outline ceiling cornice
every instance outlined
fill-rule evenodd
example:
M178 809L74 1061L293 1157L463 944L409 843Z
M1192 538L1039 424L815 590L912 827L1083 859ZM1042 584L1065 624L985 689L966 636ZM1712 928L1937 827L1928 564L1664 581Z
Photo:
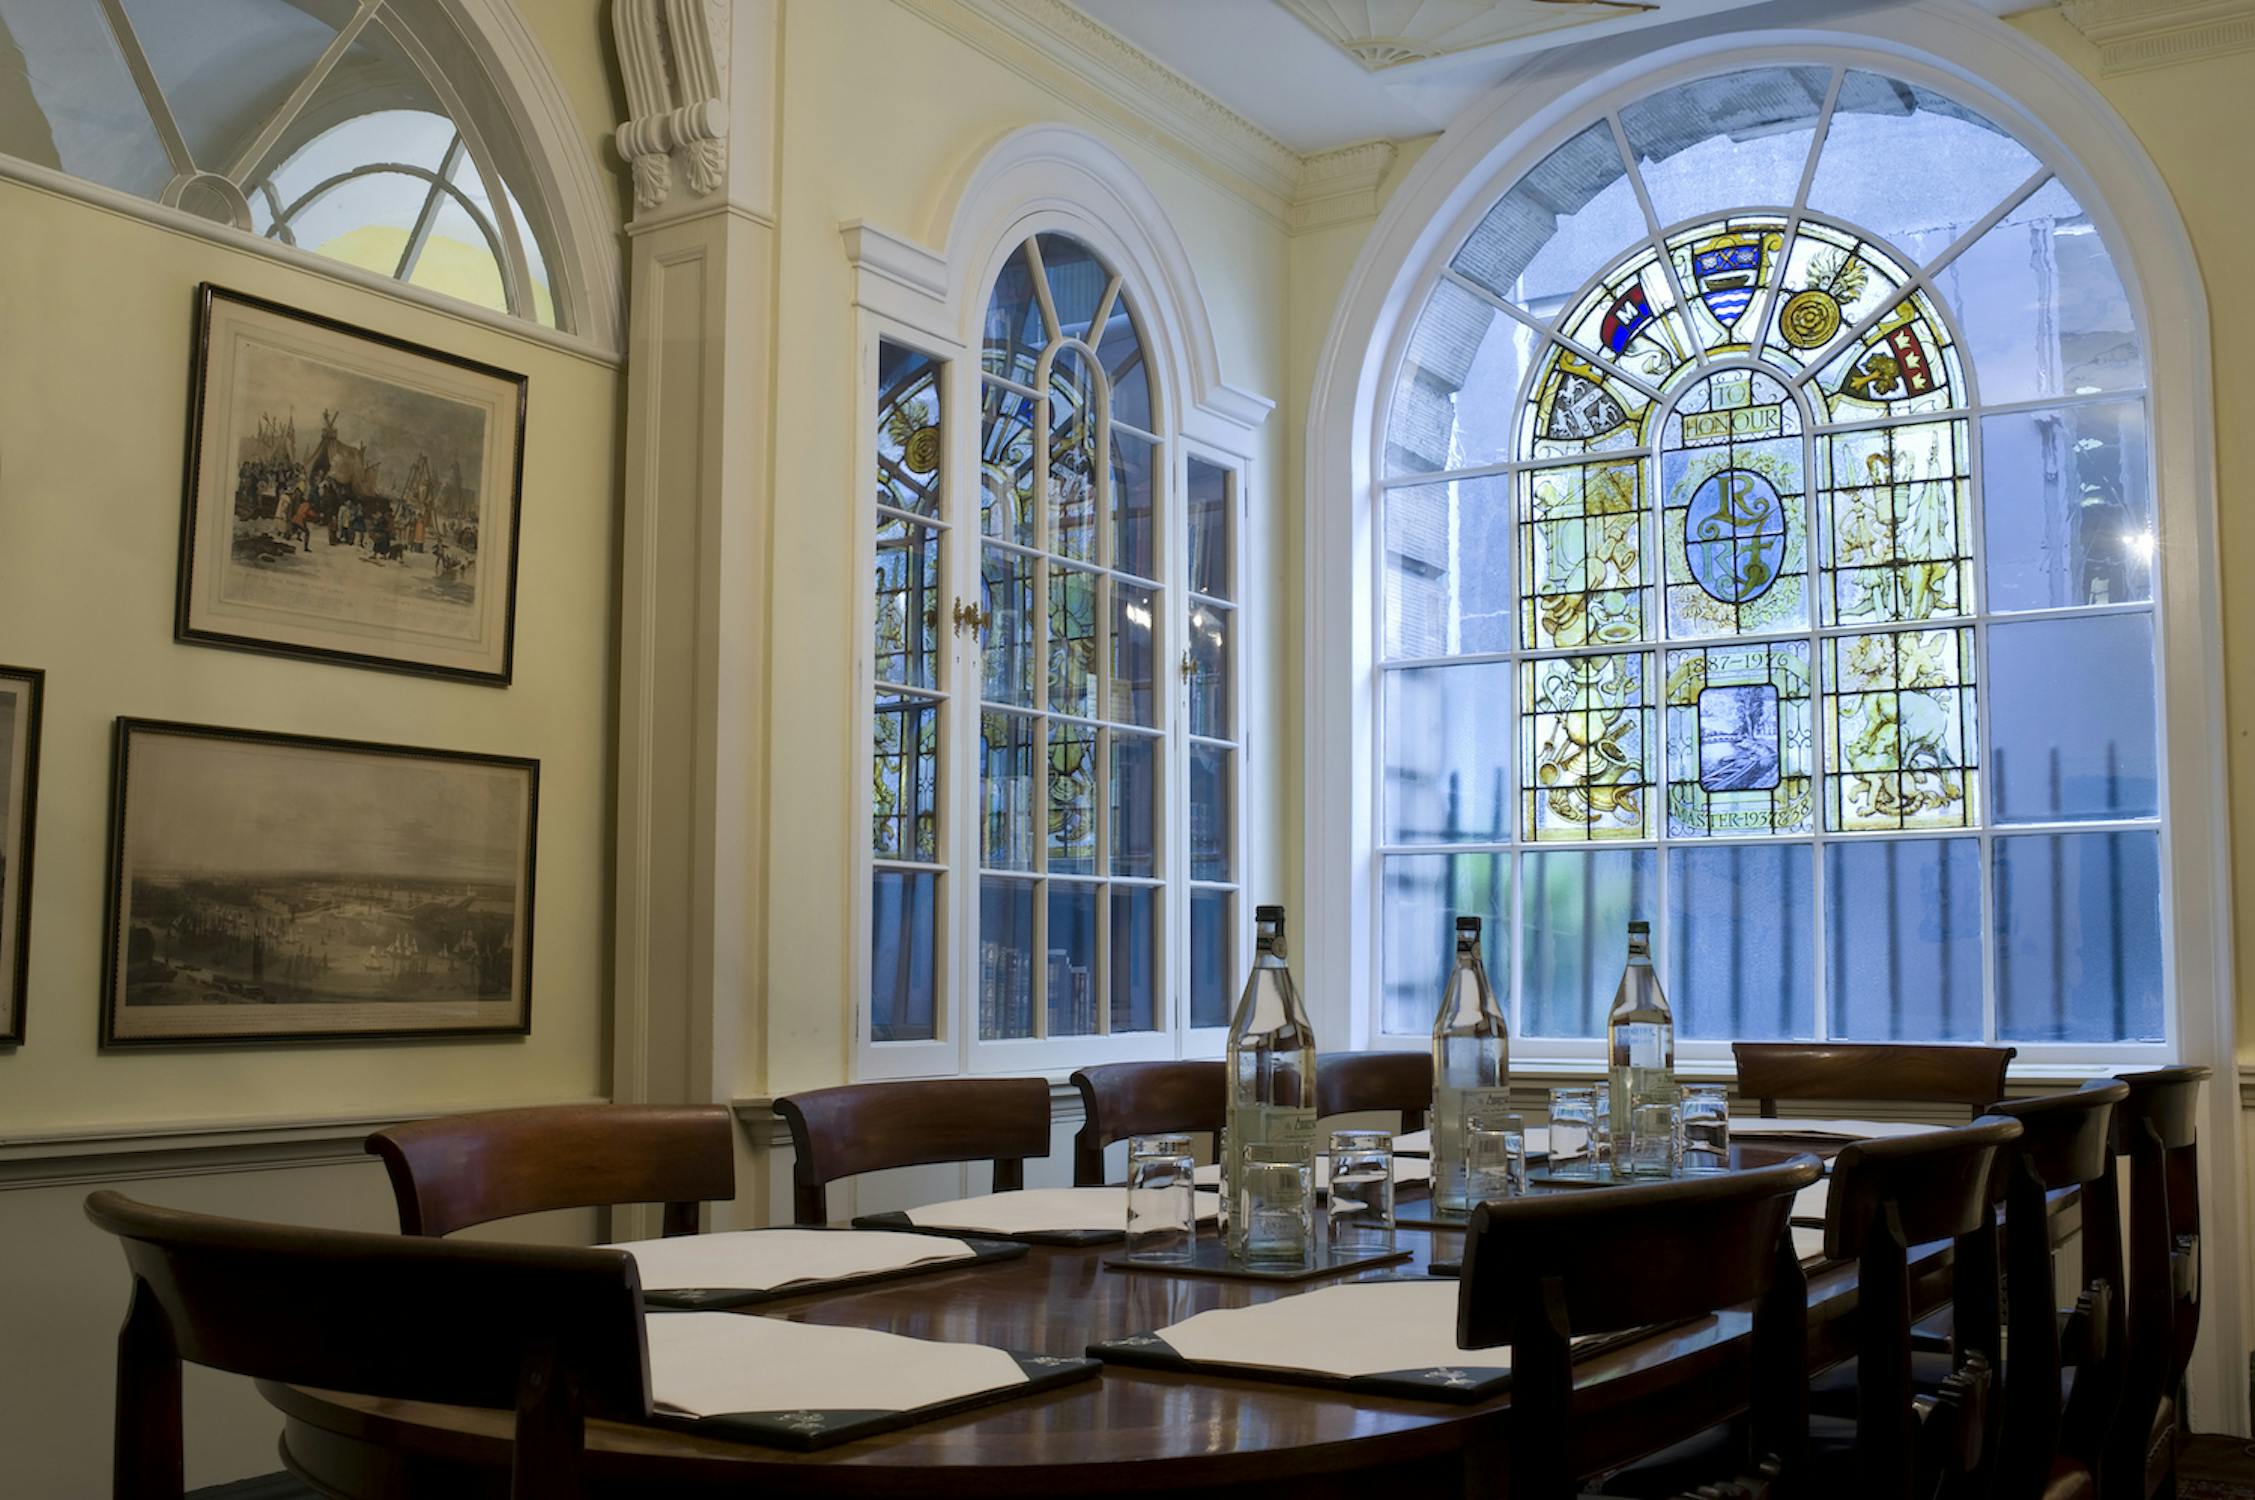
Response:
M2068 21L2098 47L2102 75L2121 74L2255 48L2255 0L2064 0L2061 8Z
M1291 227L1294 233L1375 218L1381 203L1381 187L1399 152L1396 143L1385 140L1373 140L1345 146L1302 158L1298 184L1291 208Z
M1499 0L1454 0L1437 5L1414 0L1277 0L1278 4L1371 74L1495 46L1508 42L1616 19L1621 10L1649 10L1657 7L1620 0L1582 6L1562 5L1543 13Z

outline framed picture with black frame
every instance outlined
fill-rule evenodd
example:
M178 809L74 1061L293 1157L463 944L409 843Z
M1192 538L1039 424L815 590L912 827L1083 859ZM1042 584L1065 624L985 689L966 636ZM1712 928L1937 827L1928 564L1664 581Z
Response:
M505 686L510 683L528 381L524 375L206 283L198 289L175 629L182 642L289 655Z
M0 665L0 1046L20 1045L24 1040L28 999L28 960L41 715L44 673L37 669Z
M125 718L118 719L113 754L110 879L101 1042L106 1047L529 1033L539 763L533 759Z

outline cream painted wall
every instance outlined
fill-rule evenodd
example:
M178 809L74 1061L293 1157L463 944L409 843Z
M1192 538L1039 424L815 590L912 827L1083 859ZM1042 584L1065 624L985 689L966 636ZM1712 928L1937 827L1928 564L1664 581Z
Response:
M1207 180L1072 104L1068 79L1045 88L889 0L832 0L786 7L779 186L776 433L772 611L771 766L764 1077L756 1050L746 1048L740 1093L774 1093L844 1081L849 1067L851 954L845 908L863 831L846 826L847 777L867 774L842 611L865 607L870 562L853 547L854 382L857 378L851 274L837 225L858 218L921 240L948 184L996 138L1023 124L1060 120L1087 128L1126 158L1162 202L1195 267L1227 381L1275 397L1285 381L1286 237L1282 227ZM1298 566L1289 548L1288 429L1280 411L1263 430L1248 486L1252 588L1245 649L1259 688L1248 718L1249 895L1296 902L1297 740L1296 683L1280 668Z

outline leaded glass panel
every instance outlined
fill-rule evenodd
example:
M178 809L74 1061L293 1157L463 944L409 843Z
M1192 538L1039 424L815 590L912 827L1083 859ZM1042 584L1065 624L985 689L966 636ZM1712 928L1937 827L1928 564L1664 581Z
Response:
M1972 613L1976 600L1967 422L1954 419L1836 433L1820 446L1822 497L1826 544L1820 591L1826 625L1923 621Z
M1833 421L1846 423L1884 416L1900 417L1942 411L1964 405L1968 399L1955 345L1946 326L1924 295L1915 291L1886 311L1858 337L1837 345L1816 381Z
M1745 354L1757 341L1784 261L1784 223L1768 215L1741 215L1678 234L1669 241L1673 272L1690 303L1689 321L1700 344L1714 354Z
M1827 827L1838 832L1975 826L1979 818L1974 632L1963 627L1827 637L1822 640Z
M1039 403L1036 398L989 381L983 384L981 529L985 535L1029 546L1035 541L1036 499L1036 431Z
M1858 327L1891 301L1900 302L1909 275L1888 252L1854 233L1814 220L1804 220L1782 262L1781 293L1767 318L1765 357L1791 371L1825 364L1839 337Z
M1651 790L1658 779L1645 654L1575 656L1523 663L1521 668L1523 824L1532 840L1547 841L1650 837L1653 829Z
M1682 837L1799 834L1813 828L1814 737L1810 716L1809 645L1803 640L1721 645L1668 652L1664 685L1668 767L1668 835Z
M1591 452L1636 447L1644 440L1644 420L1650 411L1650 397L1623 379L1613 366L1597 364L1568 348L1554 344L1533 386L1523 420L1520 454L1537 460L1580 456Z
M1806 626L1806 492L1799 406L1783 384L1759 371L1733 370L1710 376L1687 390L1663 423L1659 458L1668 633L1680 637L1776 631Z
M1523 639L1539 649L1632 643L1646 636L1646 569L1644 555L1643 463L1633 459L1614 459L1534 470L1521 477L1523 501L1519 555Z
M1672 373L1691 360L1691 337L1670 285L1667 272L1657 252L1645 250L1597 284L1559 325L1568 338L1611 358L1622 369L1655 385L1664 384Z
M1098 731L1086 726L1052 720L1046 727L1047 743L1048 813L1047 870L1058 873L1092 874L1096 872L1096 822Z
M1096 413L1095 378L1088 360L1070 348L1055 351L1048 384L1049 425L1047 474L1049 550L1059 556L1094 562L1097 548L1097 490L1101 436Z
M876 706L872 788L873 852L879 858L928 862L937 860L938 784L940 704L934 700L911 694L881 698Z
M875 579L875 674L877 682L929 688L938 685L938 656L942 639L940 624L942 533L939 528L891 516L881 516L877 532Z

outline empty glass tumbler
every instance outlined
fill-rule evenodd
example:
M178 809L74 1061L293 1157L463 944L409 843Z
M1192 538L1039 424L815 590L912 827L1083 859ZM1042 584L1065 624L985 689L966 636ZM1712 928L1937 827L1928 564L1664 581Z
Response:
M1523 1196L1527 1190L1527 1164L1524 1123L1520 1114L1469 1116L1465 1129L1468 1202L1475 1203Z
M1287 1262L1306 1265L1312 1245L1315 1190L1312 1160L1306 1145L1258 1142L1246 1145L1240 1164L1238 1213L1243 1220L1242 1258L1249 1262Z
M1593 1104L1590 1159L1594 1170L1601 1176L1609 1174L1614 1164L1613 1120L1611 1102L1611 1087L1609 1081L1600 1081L1592 1086Z
M1549 1125L1549 1168L1552 1176L1589 1176L1593 1169L1593 1138L1597 1117L1596 1090L1588 1086L1553 1088L1550 1092Z
M1729 1165L1729 1110L1727 1088L1719 1084L1689 1084L1682 1087L1680 1109L1680 1162L1682 1171L1696 1173L1728 1170Z
M1393 1250L1395 1216L1392 1133L1381 1130L1350 1129L1334 1131L1330 1137L1330 1166L1328 1190L1329 1243L1335 1252L1358 1253Z
M1130 1259L1166 1263L1188 1262L1193 1256L1196 1234L1195 1160L1188 1135L1173 1134L1131 1137L1128 1155L1126 1250Z

